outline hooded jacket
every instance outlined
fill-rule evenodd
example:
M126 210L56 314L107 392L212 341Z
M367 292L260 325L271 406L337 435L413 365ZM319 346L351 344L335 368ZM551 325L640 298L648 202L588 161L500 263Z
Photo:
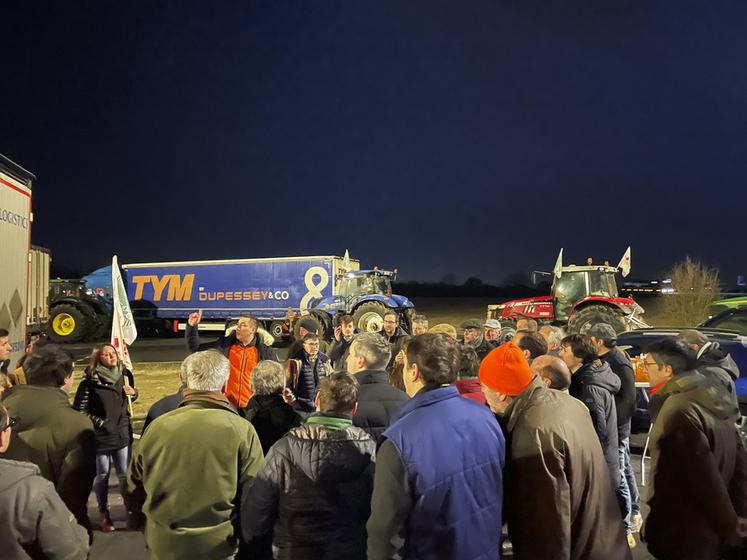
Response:
M692 557L717 558L726 540L733 536L738 516L747 517L747 455L734 423L736 418L731 402L725 398L725 391L721 383L690 370L673 377L651 398L650 407L653 424L650 436L652 483L648 501L650 508L643 534L650 552L657 557L666 558Z
M252 425L241 417L225 396L211 392L188 391L177 409L154 420L134 449L128 476L128 499L135 513L144 513L146 517L145 537L153 557L162 560L192 558L204 560L233 558L238 550L239 506L242 494L246 492L264 463L260 442Z
M706 377L710 377L714 379L725 388L727 397L732 404L735 411L739 411L738 397L736 392L735 381L739 378L740 374L739 368L729 354L725 353L720 347L718 342L709 342L703 346L698 354L698 360L696 364L696 370Z
M395 332L390 336L382 329L379 333L391 346L391 356L386 369L390 370L405 341L410 337L401 326L397 326Z
M85 415L71 408L66 393L58 388L32 385L18 385L4 393L3 404L18 421L12 432L10 447L4 455L6 459L31 462L39 467L42 476L53 483L62 500L75 516L79 524L89 530L91 524L88 518L87 503L96 470L95 465L96 445L91 420Z
M614 396L621 388L621 379L614 374L607 363L596 360L581 366L571 377L570 394L585 404L589 410L593 426L599 440L615 487L619 484L618 432L616 408Z
M242 506L242 533L247 542L273 530L273 555L275 559L326 560L330 559L353 560L366 558L366 536L365 523L369 516L373 480L374 442L366 432L352 425L349 419L315 413L302 425L293 429L273 446L267 455L265 468L257 478Z
M39 468L31 463L0 459L0 542L0 558L15 559L84 560L88 553L88 536L84 528L77 524L74 517L62 501L51 483L40 475Z
M86 371L86 375L79 385L74 400L73 408L89 416L94 424L97 449L98 454L114 451L129 446L132 441L132 430L128 408L128 400L124 392L124 381L126 376L130 387L134 387L134 378L130 370L124 369L118 380L114 383L107 382L94 371ZM137 398L135 394L133 401Z
M631 558L621 515L604 456L598 444L588 410L577 400L565 393L547 388L539 377L535 377L530 384L509 406L505 414L509 443L505 474L505 512L515 557L520 560L622 560Z

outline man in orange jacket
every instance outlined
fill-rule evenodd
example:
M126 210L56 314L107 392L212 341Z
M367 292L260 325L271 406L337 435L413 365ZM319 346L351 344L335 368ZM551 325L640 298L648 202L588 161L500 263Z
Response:
M252 395L250 384L250 377L252 371L259 361L266 360L278 360L272 349L266 346L257 335L258 320L249 314L242 314L239 319L235 331L212 342L200 343L198 327L202 317L202 310L189 314L185 335L190 352L196 352L211 349L220 350L230 361L230 373L224 392L229 401L239 408L245 407Z

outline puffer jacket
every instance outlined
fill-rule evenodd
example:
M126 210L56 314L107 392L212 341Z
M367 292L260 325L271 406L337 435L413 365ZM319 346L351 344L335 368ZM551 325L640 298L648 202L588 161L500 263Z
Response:
M115 383L108 383L95 372L86 371L86 376L81 382L76 392L73 408L86 414L93 422L97 447L97 453L104 453L114 451L129 446L132 441L132 430L128 408L128 401L124 391L124 381L126 376L130 386L134 388L134 378L132 372L126 369ZM131 400L137 399L137 394Z
M311 416L303 425L293 429L273 446L267 456L265 467L255 481L242 507L242 533L247 542L273 530L273 559L353 560L366 558L366 521L369 517L373 480L374 442L368 434L359 428L352 426L350 420L318 413Z
M612 479L613 484L616 488L619 483L618 433L616 407L614 396L621 388L621 380L612 371L609 364L596 360L587 364L582 365L580 369L573 373L569 390L571 395L584 403L588 409L605 457Z
M736 429L734 410L719 382L690 370L673 377L650 400L650 410L653 421L650 438L652 481L649 497L650 511L642 534L651 553L658 558L719 558L736 528L737 516L747 517L747 454Z
M87 556L89 547L87 531L75 522L75 518L59 497L52 483L40 476L39 468L31 463L0 459L0 536L0 559L45 559L84 560Z

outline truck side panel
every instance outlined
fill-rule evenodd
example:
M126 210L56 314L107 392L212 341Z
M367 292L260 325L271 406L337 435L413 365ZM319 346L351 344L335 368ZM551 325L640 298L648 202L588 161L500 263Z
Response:
M7 329L13 350L11 357L11 369L23 353L25 348L26 336L28 276L28 259L30 247L31 213L31 189L0 169L0 261L2 265L2 274L0 274L0 327Z
M261 319L285 318L289 306L296 311L305 309L316 299L331 295L333 284L333 260L292 260L285 259L276 261L220 263L211 264L203 262L198 264L180 263L174 265L162 264L152 266L142 265L131 267L125 266L128 297L131 302L142 301L152 303L157 309L156 316L166 319L185 319L189 313L197 309L203 309L203 318L212 319L236 318L241 312L249 312Z

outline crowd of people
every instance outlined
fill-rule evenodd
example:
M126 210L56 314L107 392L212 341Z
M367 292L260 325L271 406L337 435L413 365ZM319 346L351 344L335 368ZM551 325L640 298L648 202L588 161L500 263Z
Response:
M92 489L99 509L98 528L106 533L115 529L108 507L110 469L114 467L127 511L127 528L143 531L152 558L338 559L497 559L508 555L520 559L628 559L639 535L657 559L747 558L747 453L736 426L739 414L734 385L737 365L698 330L652 344L642 360L650 381L651 484L646 523L630 455L630 427L636 399L634 368L610 324L597 323L584 334L566 334L558 327L520 318L510 330L495 320L467 319L457 328L449 324L430 325L424 315L414 315L407 331L396 311L384 315L381 332L356 333L352 316L336 316L332 342L327 346L316 322L301 320L287 359L281 362L252 316L242 316L233 332L208 343L199 339L200 312L190 314L185 335L190 354L181 364L178 390L150 407L140 439L134 443L131 402L138 397L134 375L123 366L114 346L97 345L73 396L74 361L63 348L41 341L29 347L21 363L7 376L8 333L0 328L0 389L5 388L0 405L0 558L85 558L94 535L86 506Z

